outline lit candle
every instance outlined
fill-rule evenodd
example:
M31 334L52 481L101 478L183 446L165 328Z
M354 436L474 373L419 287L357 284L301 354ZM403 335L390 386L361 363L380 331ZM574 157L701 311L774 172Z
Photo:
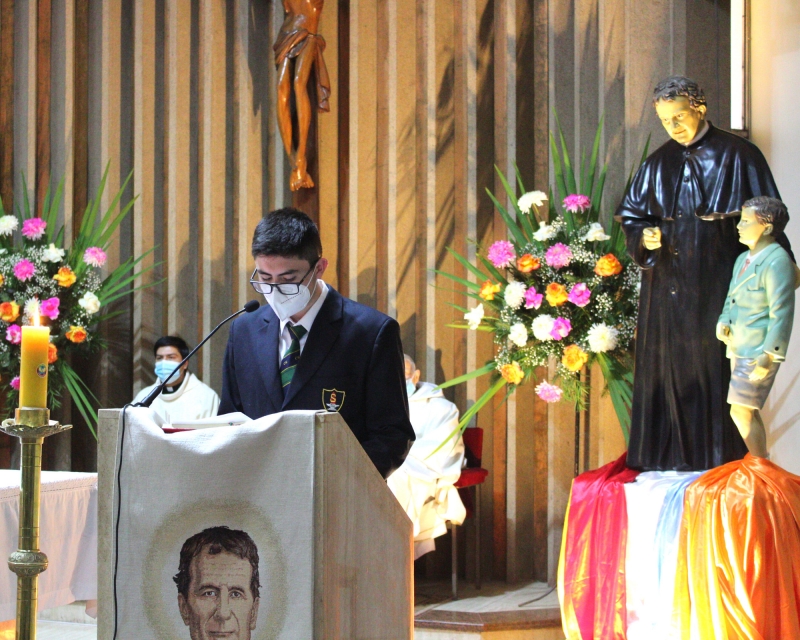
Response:
M20 399L19 403L20 407L47 408L48 350L50 332L49 327L39 326L22 326L21 350L20 389ZM34 315L34 321L38 321L38 316Z

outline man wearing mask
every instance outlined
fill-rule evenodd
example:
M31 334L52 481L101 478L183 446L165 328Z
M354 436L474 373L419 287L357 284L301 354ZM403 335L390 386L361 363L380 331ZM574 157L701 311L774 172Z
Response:
M188 370L188 361L170 378L169 383L150 406L168 423L175 421L194 420L216 416L219 405L219 398L217 394ZM190 350L187 344L182 338L175 336L162 336L154 345L156 383L141 390L133 402L138 403L148 396L151 391L170 376Z
M447 400L434 383L420 382L421 373L409 356L405 355L405 373L411 423L415 429L416 439L404 463L388 480L388 485L413 523L415 559L435 549L434 539L446 533L446 523L462 524L466 516L466 510L454 485L460 476L465 450L461 433L455 435L459 422L459 413L455 404Z
M256 312L242 316L232 323L223 368L223 386L220 413L241 412L253 419L288 410L322 410L339 412L381 474L386 478L401 465L414 438L414 431L409 421L399 326L392 318L342 296L321 279L329 263L324 257L317 227L309 217L296 209L286 208L265 215L256 227L252 245L255 267L250 281L254 289L265 296L268 303Z

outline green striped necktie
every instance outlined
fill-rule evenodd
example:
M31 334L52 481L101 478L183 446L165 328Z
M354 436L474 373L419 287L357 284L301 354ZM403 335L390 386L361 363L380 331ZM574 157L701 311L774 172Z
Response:
M301 355L300 340L307 332L306 328L301 325L286 324L292 337L291 342L287 350L282 356L280 366L280 374L282 387L285 391L291 382Z

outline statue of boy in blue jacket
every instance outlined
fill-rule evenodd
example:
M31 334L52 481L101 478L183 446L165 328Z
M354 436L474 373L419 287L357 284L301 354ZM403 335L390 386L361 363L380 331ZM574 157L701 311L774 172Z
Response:
M736 259L729 290L717 326L717 337L727 345L727 355L731 362L732 374L727 400L731 405L731 416L752 455L768 458L765 427L760 413L773 384L780 363L785 360L793 323L795 300L795 267L789 255L774 239L785 229L789 219L787 207L777 198L759 196L743 203L741 219L737 226L740 242L750 248Z

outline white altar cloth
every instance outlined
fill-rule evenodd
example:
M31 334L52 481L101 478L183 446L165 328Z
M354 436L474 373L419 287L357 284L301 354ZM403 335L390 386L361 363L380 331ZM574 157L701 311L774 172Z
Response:
M38 609L42 610L71 603L77 600L97 600L97 473L51 472L44 471L41 482L40 549L48 555L49 568L39 576L39 590ZM0 564L0 621L14 619L16 614L16 575L7 569L6 560L12 551L16 550L18 539L20 470L0 470Z

